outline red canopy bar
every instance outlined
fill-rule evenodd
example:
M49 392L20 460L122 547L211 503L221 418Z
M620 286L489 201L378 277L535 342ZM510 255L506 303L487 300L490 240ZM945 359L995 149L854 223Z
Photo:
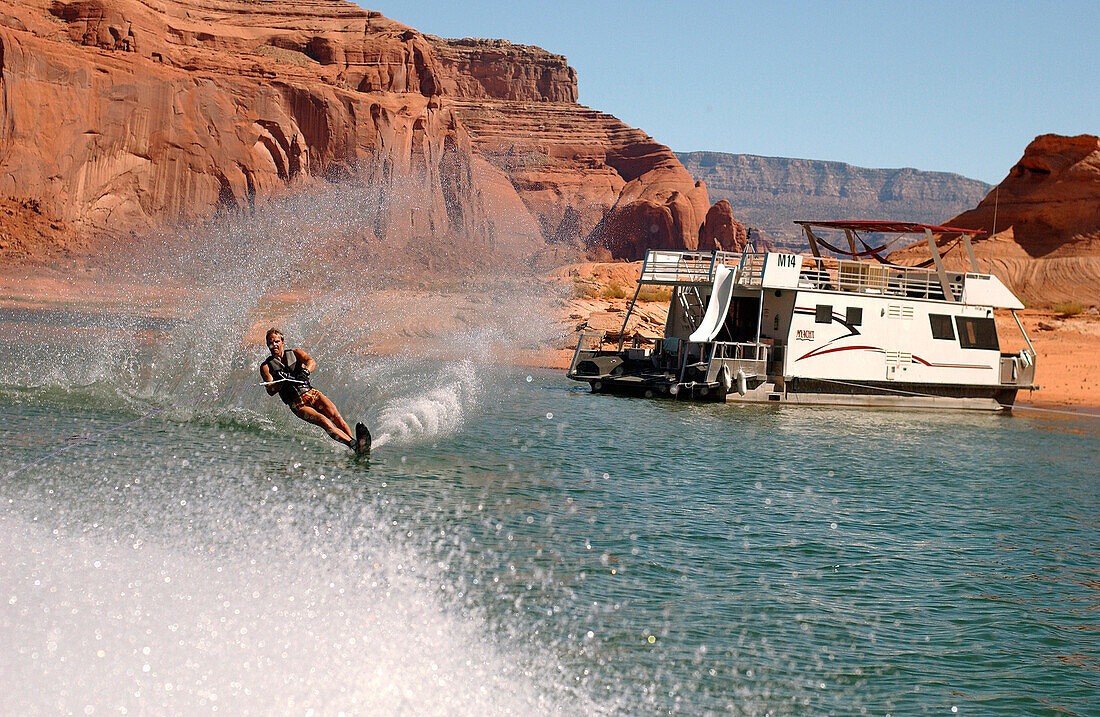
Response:
M898 233L924 233L927 229L937 234L952 233L975 235L988 233L984 230L978 229L970 229L903 222L853 220L855 221L795 221L794 223L804 226L818 227L869 232Z

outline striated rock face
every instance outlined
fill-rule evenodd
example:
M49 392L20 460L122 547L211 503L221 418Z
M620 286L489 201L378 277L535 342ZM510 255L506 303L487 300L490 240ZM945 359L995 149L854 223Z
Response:
M721 250L738 252L744 250L748 243L747 229L733 217L732 209L728 201L723 199L715 203L708 212L703 225L700 230L699 249L705 251Z
M163 218L209 213L221 207L243 209L303 178L323 176L339 166L352 170L361 162L368 180L384 188L401 178L418 185L424 210L403 223L410 232L435 223L476 238L484 234L469 187L473 173L468 137L450 109L435 99L437 68L426 40L404 27L342 3L163 3L163 14L136 0L55 0L32 3L19 6L27 32L0 29L0 59L6 100L0 118L0 195L39 198L65 219L79 226L110 231L147 226Z
M575 103L577 99L577 79L575 70L568 66L565 56L549 54L540 48L513 44L503 40L488 40L474 39L448 40L429 36L434 54L441 66L439 79L443 94L468 99L497 99L527 102L546 102Z
M974 208L950 220L952 225L1001 233L1011 228L1014 242L1031 257L1058 255L1071 256L1090 254L1099 249L1100 235L1100 138L1090 135L1071 137L1049 134L1038 137L1029 144L1020 160L1010 171L1007 177Z
M342 0L29 0L2 4L0 30L0 199L36 201L68 232L117 235L179 217L252 210L260 201L293 187L327 179L357 180L370 190L363 214L372 218L371 232L380 237L450 236L469 245L536 247L548 241L583 247L605 246L624 256L635 256L645 242L606 231L645 206L662 207L670 218L654 241L663 246L694 247L708 202L706 195L667 148L613 118L576 104L576 75L562 56L497 40L447 40L430 36Z
M1020 160L1001 183L974 208L949 220L947 224L996 232L992 247L979 245L978 254L981 258L992 249L995 270L1028 302L1039 305L1065 301L1077 301L1093 305L1100 304L1100 138L1089 134L1070 137L1048 134L1039 136L1029 144Z
M934 223L976 204L991 189L990 185L953 174L905 169L869 169L836 162L726 154L714 152L676 153L695 178L705 181L713 198L727 200L737 218L772 242L803 247L804 241L794 221L800 219L886 219Z
M988 270L991 256L993 269L1027 304L1041 306L1066 301L1075 301L1093 305L1100 303L1100 138L1090 135L1071 137L1048 134L1034 139L1005 179L974 208L944 222L948 225L983 230L990 233L974 242L981 270ZM959 251L944 257L949 266L960 269L969 267ZM918 246L891 254L902 261L919 252Z
M617 258L636 259L644 255L645 248L696 248L699 230L709 204L705 185L697 184L668 148L611 116L573 103L456 100L453 104L478 153L509 176L518 193L538 223L547 242L574 244L590 250L602 250Z

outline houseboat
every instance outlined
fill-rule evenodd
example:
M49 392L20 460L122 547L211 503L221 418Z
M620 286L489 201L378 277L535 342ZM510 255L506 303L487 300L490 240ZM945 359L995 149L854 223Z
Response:
M801 254L778 251L711 252L647 251L635 294L618 335L583 334L567 374L572 379L589 383L594 392L693 400L793 404L1010 410L1020 389L1033 390L1036 354L1015 312L1024 305L997 277L981 271L971 241L974 230L910 223L858 221L799 221L810 250ZM663 337L655 340L627 339L628 323L643 286L670 287L671 299ZM930 256L922 266L902 266L884 257L893 244L913 237L923 235ZM1018 353L1002 353L994 317L995 309L1010 310L1027 346ZM948 271L943 255L960 246L971 272Z

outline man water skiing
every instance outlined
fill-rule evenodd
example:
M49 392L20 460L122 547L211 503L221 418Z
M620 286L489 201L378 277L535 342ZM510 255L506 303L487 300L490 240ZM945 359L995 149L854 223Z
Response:
M266 335L266 342L271 354L260 367L260 373L269 395L278 395L300 419L322 427L333 439L361 453L369 451L370 441L369 433L362 424L357 424L354 438L351 429L330 400L309 384L309 375L316 367L316 361L301 349L285 350L284 345L284 336L278 328L270 328Z

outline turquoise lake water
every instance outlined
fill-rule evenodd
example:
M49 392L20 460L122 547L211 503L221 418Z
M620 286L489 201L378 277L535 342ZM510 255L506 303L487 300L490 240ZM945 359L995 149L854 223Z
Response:
M1100 714L1100 425L1097 418L1022 413L1012 416L683 404L593 395L558 372L505 367L478 360L560 342L554 284L494 258L458 284L404 291L405 282L435 277L409 256L453 257L449 248L347 245L342 235L375 236L368 196L333 184L333 189L150 240L147 249L114 255L91 296L53 304L0 296L0 533L0 714L446 715L619 714L751 715ZM351 420L370 425L377 446L370 462L360 461L251 384L264 353L250 327L274 325L318 360L315 382ZM409 356L372 357L379 336L388 337ZM353 261L328 263L325 258L362 250Z
M359 461L252 387L188 403L8 475L56 449L204 391L200 381L152 391L139 370L98 373L78 388L65 382L66 359L43 359L53 375L31 380L23 369L6 368L0 399L0 527L0 713L149 714L895 714L1100 714L1100 426L1095 418L695 405L592 395L557 372L494 367L469 361L360 360L316 372L317 384L353 419L365 418L379 444L370 462ZM217 378L221 389L256 379L244 360Z

